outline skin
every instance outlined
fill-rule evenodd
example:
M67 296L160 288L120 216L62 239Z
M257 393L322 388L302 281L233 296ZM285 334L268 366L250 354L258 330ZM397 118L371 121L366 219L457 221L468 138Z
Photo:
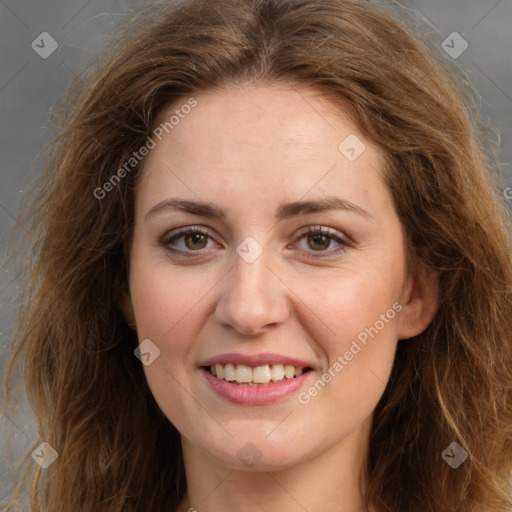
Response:
M390 194L383 181L382 151L368 140L315 89L304 87L238 85L232 88L196 93L198 105L154 147L144 161L142 178L136 192L136 217L130 258L129 293L121 306L128 322L135 322L139 340L150 339L160 350L160 356L144 369L148 384L160 408L181 433L188 489L178 511L212 512L220 510L287 511L363 510L358 480L367 447L373 412L389 378L398 339L407 339L423 331L436 313L437 276L418 271L406 272L404 235ZM296 394L269 405L251 406L231 404L213 392L198 368L200 361L225 352L273 352L307 360L315 368L302 390L307 389L343 355L362 331L376 323L397 302L403 307L308 404L300 403ZM365 209L367 217L351 211L337 210L309 213L276 222L273 213L282 202L318 199L332 194ZM222 221L169 208L145 218L151 208L169 197L210 202L227 211ZM333 253L341 245L334 238L310 239L300 231L311 226L331 227L335 235L351 242L344 252ZM349 161L337 147L351 133L365 143L365 151L354 161ZM247 263L235 250L248 235L258 241L263 252L253 263ZM180 237L166 247L170 232L185 226L199 226L210 232L207 238ZM250 441L262 455L255 465L246 466L236 455ZM171 246L200 256L188 258L168 252ZM166 120L187 98L161 113Z

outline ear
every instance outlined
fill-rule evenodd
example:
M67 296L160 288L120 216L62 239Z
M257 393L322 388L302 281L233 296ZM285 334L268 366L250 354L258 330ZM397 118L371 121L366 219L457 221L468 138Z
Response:
M423 268L418 269L409 277L404 291L403 302L404 306L400 314L398 333L398 339L407 339L415 336L423 332L430 323L434 317L438 307L438 297L439 275L437 271Z
M132 303L130 295L128 290L122 289L124 290L120 293L120 297L118 301L118 305L128 325L131 329L136 330L135 317Z

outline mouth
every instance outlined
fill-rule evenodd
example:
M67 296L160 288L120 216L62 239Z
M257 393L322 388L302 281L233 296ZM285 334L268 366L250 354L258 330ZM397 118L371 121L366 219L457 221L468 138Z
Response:
M230 363L224 364L217 364L213 365L201 366L199 370L203 376L208 387L218 398L239 406L258 406L269 405L293 396L309 381L311 376L315 373L311 367L302 367L290 365L272 364L265 364L257 366Z
M285 364L266 364L252 367L248 365L227 363L228 364L218 364L200 367L205 371L217 379L225 381L235 385L244 386L267 386L295 379L313 370L310 366L304 367Z

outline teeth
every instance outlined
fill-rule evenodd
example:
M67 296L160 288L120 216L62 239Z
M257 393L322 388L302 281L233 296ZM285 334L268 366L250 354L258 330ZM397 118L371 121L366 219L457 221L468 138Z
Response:
M210 367L210 372L216 377L227 381L250 385L259 384L267 384L271 382L275 382L300 376L303 372L304 368L291 365L283 365L279 364L273 365L264 365L255 367L251 367L246 365L234 365L229 363L227 364L216 364Z
M273 381L277 381L283 379L285 375L285 370L284 366L279 364L280 365L273 365L271 371L271 377Z
M295 374L295 367L290 365L286 365L284 368L284 373L286 378L293 378Z
M235 370L235 380L240 383L250 383L252 380L252 370L249 366L243 365L236 365Z
M252 370L252 382L264 384L270 382L271 378L271 371L269 365L260 366L256 367Z
M223 375L224 380L229 381L235 381L235 369L233 364L227 363L224 367L224 377Z

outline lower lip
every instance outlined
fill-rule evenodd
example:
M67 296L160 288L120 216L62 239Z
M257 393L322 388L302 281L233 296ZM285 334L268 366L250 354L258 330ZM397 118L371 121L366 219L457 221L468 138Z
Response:
M285 398L298 391L313 371L311 370L291 379L287 379L274 383L264 384L252 386L241 384L234 384L223 379L220 379L214 376L204 368L199 369L205 377L213 391L223 398L233 403L244 405L263 405L272 403Z

